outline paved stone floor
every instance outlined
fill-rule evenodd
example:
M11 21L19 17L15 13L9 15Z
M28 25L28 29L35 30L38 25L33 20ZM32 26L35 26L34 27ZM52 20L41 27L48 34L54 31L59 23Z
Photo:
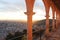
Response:
M58 28L54 31L50 32L51 33L49 37L46 37L46 40L60 40L60 27Z

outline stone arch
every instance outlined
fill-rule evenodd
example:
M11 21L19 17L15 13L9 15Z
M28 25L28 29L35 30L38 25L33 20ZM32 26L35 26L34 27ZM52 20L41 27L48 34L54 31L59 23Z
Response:
M27 20L28 18L27 23L27 40L32 40L33 39L32 34L32 17L34 13L33 10L33 8L35 0L25 0L26 4L27 12L24 13L27 15Z
M60 11L53 2L52 0L42 0L45 6L46 14L46 33L49 33L48 29L49 31L49 9L51 5L52 10L52 14L53 18L52 16L53 20L53 24L51 25L53 25L53 29L55 29L55 21L54 23L55 17L55 11L56 13L56 28L59 26L60 22Z
M49 0L42 0L44 4L46 13L46 32L44 33L49 34L49 12L51 4L50 4Z

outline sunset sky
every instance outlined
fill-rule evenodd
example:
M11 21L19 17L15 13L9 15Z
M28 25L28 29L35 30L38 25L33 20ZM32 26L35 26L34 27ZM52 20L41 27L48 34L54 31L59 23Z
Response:
M0 0L0 20L27 20L27 15L24 14L25 11L26 13L26 7L25 0ZM42 1L43 0L35 0L34 9L33 11L35 12L35 15L33 15L33 20L40 20L45 19L45 10L44 5ZM51 16L51 10L50 12L50 16ZM50 17L50 18L51 18L52 17Z

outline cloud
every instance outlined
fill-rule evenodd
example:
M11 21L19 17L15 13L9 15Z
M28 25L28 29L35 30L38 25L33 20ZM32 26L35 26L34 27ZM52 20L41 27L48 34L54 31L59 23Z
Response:
M2 14L3 19L8 19L6 18L6 15L7 15L8 18L10 18L9 20L12 18L12 19L15 19L18 18L18 19L28 19L26 18L26 15L24 15L24 12L26 10L26 4L25 4L25 0L0 0L0 14ZM44 9L44 4L43 4L42 0L35 0L35 4L34 4L34 12L35 12L35 15L34 15L33 20L36 20L37 19L38 20L44 19L46 14ZM15 16L13 17L13 13ZM12 16L9 16L9 15L12 15ZM17 17L16 17L17 14ZM4 12L2 13L2 12ZM1 15L0 16L1 17ZM6 15L5 15L6 14ZM8 15L7 14L8 14ZM5 16L4 15L5 15ZM2 18L1 18L2 19Z
M24 0L0 0L0 11L14 11L12 10L16 11L23 10L21 11L26 10L26 5ZM43 7L43 5L42 0L37 0L39 1L36 0L35 3L35 9L39 8L38 9L40 8L41 10Z
M15 10L13 11L21 10L25 9L25 1L21 0L23 1L19 0L0 0L0 11L11 11Z
M43 9L44 8L43 1L41 0L36 0L35 3L35 8L38 9L36 8L40 9Z

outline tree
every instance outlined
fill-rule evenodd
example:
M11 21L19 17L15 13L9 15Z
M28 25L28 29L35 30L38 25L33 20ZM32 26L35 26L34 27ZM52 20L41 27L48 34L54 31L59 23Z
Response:
M23 33L24 34L22 40L27 40L27 30L25 29L24 28Z
M11 39L15 36L10 33L8 33L7 37L6 35L6 40L7 40Z
M8 40L22 40L23 34L24 33L18 31L14 33L14 35L11 34L13 33L8 33L8 34L5 39Z
M16 32L15 33L15 39L18 40L22 40L23 34L23 33L18 31Z

